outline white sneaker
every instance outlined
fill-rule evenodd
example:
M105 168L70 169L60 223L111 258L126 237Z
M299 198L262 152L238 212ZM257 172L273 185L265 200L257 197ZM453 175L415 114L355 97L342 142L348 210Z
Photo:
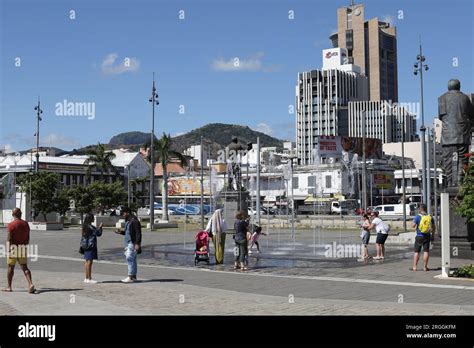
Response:
M252 254L252 250L251 252L249 249L248 254Z
M89 279L85 278L87 279L84 279L84 283L89 283Z
M89 279L88 282L90 284L95 284L98 282L95 280Z
M128 277L127 278L120 280L124 283L133 283L134 281L132 278Z

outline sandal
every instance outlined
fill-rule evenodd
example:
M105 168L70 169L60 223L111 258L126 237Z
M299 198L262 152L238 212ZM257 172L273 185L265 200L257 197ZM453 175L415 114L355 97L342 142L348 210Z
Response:
M427 267L425 268L424 269L425 273L426 271L430 271L431 270Z
M30 287L28 292L31 294L34 294L36 292L36 288L33 286Z
M4 292L12 292L12 289L6 288L1 290Z

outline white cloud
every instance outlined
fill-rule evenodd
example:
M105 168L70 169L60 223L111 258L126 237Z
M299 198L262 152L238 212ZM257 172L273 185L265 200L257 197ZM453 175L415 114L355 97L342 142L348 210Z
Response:
M272 135L274 131L273 130L270 126L264 123L259 123L255 128L255 130L266 134L268 135Z
M279 67L275 65L263 66L262 59L264 55L264 52L259 52L246 58L238 57L239 56L228 58L230 59L219 58L214 60L211 65L211 69L215 71L222 71L226 72L231 71L256 71L271 72L275 71L279 69Z
M111 75L116 75L131 71L137 71L140 66L139 60L134 57L126 57L121 61L116 63L118 56L116 53L110 53L103 60L101 65L101 69L104 74Z
M186 133L184 132L178 132L174 134L174 137L180 136Z
M381 21L384 22L389 23L392 28L395 24L395 17L392 15L386 15L382 17Z
M73 137L67 137L61 134L51 133L43 137L42 138L40 134L40 146L49 147L55 147L63 149L69 149L81 147L80 143L78 139Z

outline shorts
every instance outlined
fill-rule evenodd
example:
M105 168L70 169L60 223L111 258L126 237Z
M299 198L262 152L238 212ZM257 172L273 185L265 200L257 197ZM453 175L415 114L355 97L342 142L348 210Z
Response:
M370 232L365 230L364 229L361 233L362 244L364 245L368 245L369 244L370 236Z
M21 265L27 265L27 257L8 257L7 260L7 264L10 266L15 266L17 261Z
M427 236L417 236L415 237L414 250L415 253L419 253L421 250L422 247L424 252L429 252L430 246L431 236L429 235L425 235Z
M22 245L20 246L16 246L16 249L11 251L8 255L7 260L7 265L11 266L15 266L17 262L21 265L26 265L27 263L27 249L23 248L26 246Z
M377 232L376 244L379 244L384 245L385 242L388 236L388 234L378 233Z

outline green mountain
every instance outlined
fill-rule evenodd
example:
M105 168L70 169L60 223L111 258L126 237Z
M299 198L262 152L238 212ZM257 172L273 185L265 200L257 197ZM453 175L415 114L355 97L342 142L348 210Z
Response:
M203 137L203 141L210 147L212 156L214 157L218 151L224 148L231 143L232 137L237 137L239 141L244 145L248 143L256 143L259 136L260 140L261 147L272 147L283 148L283 141L279 139L270 136L264 133L253 130L247 126L225 124L219 123L212 123L193 130L185 134L174 137L172 139L173 148L179 152L183 151L192 145L196 145L200 144L201 136Z
M111 138L108 144L113 147L117 146L130 145L139 145L151 142L150 141L150 133L146 133L137 131L133 131L131 132L127 132L116 135Z
M182 152L191 146L200 144L202 136L206 146L210 149L211 156L215 157L219 151L229 145L233 136L236 136L244 146L248 143L256 143L258 137L260 137L260 143L262 147L274 147L283 148L283 141L258 131L253 130L247 126L235 125L216 123L212 123L193 130L189 132L172 138L172 148L176 151ZM134 131L119 134L112 137L106 147L109 150L121 148L126 148L132 151L138 151L140 146L150 141L150 134L142 132ZM95 147L96 144L92 144L80 149L74 149L70 154L82 155L86 153L88 149ZM162 135L157 133L154 137L159 137Z

